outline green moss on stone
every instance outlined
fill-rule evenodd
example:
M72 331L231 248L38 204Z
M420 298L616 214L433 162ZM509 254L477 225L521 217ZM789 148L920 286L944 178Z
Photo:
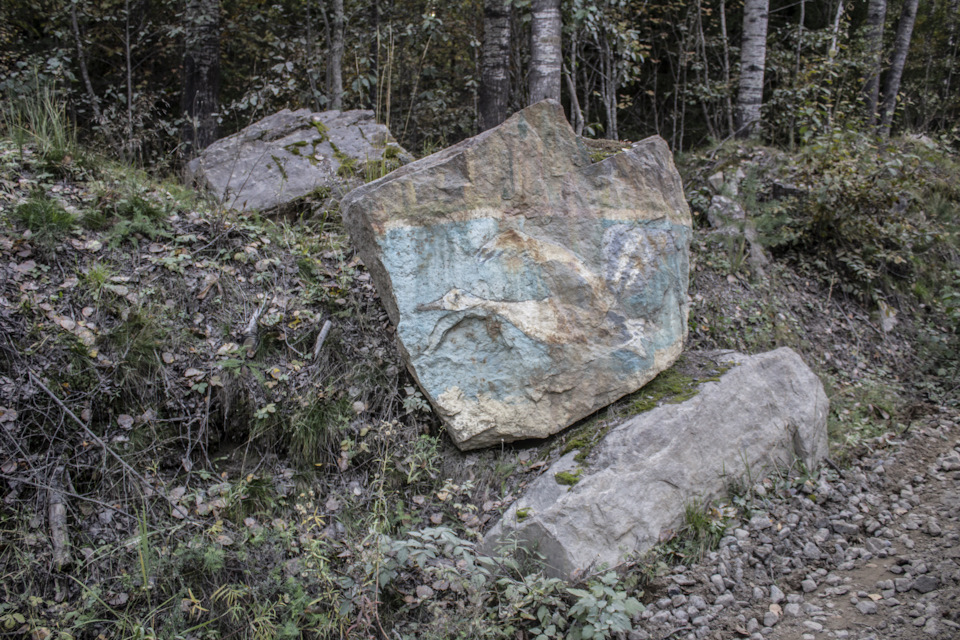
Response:
M581 480L582 470L578 468L575 472L559 472L555 474L555 479L558 484L562 485L571 486L575 485Z

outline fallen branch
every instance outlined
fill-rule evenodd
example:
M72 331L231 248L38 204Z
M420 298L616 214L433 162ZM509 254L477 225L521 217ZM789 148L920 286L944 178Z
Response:
M313 357L315 361L319 356L320 352L332 326L332 321L326 320L318 335L316 341L313 351Z
M50 529L53 549L53 563L56 570L61 571L72 565L72 560L70 548L70 541L67 527L65 498L61 488L61 479L65 472L62 466L54 471L48 491L48 521Z
M268 301L268 297L264 296L263 302L259 308L252 315L243 333L245 337L243 345L247 352L247 357L253 357L256 351L259 341L259 320L266 308Z

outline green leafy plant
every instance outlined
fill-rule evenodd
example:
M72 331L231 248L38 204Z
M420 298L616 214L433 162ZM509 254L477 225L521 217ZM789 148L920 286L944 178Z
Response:
M37 242L49 247L64 238L75 225L75 219L73 215L66 211L60 203L42 191L36 191L27 201L20 204L14 209L12 217L30 230Z
M569 593L578 599L569 610L569 614L572 619L570 632L565 636L570 640L603 640L633 630L632 617L642 612L645 608L635 597L629 596L625 591L617 589L619 579L616 573L611 571L606 573L598 579L590 582L586 589L568 589Z

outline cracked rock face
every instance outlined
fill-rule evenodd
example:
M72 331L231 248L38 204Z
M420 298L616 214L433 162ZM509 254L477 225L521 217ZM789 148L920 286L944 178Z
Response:
M380 161L387 147L395 147L395 157L404 158L407 154L396 143L386 126L376 123L373 111L364 110L312 112L307 109L292 111L284 109L210 145L187 166L189 178L203 184L229 208L246 211L266 211L276 209L319 190L344 191L343 187L350 173L363 171L366 161ZM349 171L340 170L345 161L350 164Z
M472 449L520 439L547 437L645 384L679 357L686 333L688 266L691 219L671 153L661 138L650 138L595 164L566 121L559 103L545 101L519 112L498 127L401 168L346 195L341 203L344 221L394 323L407 365L461 449Z

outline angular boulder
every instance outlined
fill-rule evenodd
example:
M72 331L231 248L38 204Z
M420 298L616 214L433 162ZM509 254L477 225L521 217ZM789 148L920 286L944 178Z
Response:
M312 112L306 108L296 111L285 109L249 126L237 133L217 141L202 151L187 167L188 177L207 188L229 208L247 211L263 211L276 209L319 190L326 190L340 196L354 173L362 175L367 162L380 161L386 154L390 160L407 156L384 125L376 123L373 111L364 110Z
M703 383L697 395L681 404L666 404L637 416L612 429L582 465L575 460L577 452L568 453L537 478L484 538L483 547L490 553L505 536L515 537L521 545L534 546L545 558L549 574L571 578L604 564L612 566L657 544L661 532L681 525L687 504L721 497L731 482L757 481L773 470L799 461L814 470L828 453L826 422L829 404L821 382L792 349L782 348L761 355L745 356L729 352L717 359L734 365L716 381Z
M663 139L652 137L595 164L565 119L560 104L547 100L515 114L498 127L401 168L346 195L341 202L343 218L353 242L370 273L396 330L406 363L461 450L472 449L520 439L546 437L642 386L681 354L687 327L688 257L692 221L672 156Z

